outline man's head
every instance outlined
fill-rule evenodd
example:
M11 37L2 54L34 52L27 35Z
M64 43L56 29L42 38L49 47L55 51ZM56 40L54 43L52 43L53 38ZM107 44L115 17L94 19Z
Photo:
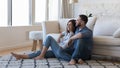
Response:
M76 21L76 26L79 26L77 27L81 26L85 26L88 20L88 17L85 15L79 15L78 19Z

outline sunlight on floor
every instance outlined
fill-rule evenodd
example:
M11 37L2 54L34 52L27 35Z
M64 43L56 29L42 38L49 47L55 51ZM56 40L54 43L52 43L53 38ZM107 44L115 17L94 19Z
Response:
M11 52L20 53L26 52L30 52L32 48L30 45L29 47L17 48L12 49L3 51L0 51L0 56L2 56L10 54ZM37 51L39 48L40 47L37 47Z

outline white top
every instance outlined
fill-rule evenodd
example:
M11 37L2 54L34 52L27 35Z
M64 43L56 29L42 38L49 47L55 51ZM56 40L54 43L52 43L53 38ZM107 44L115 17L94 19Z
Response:
M69 39L75 34L72 32L68 33L64 31L65 32L62 32L63 37L64 36L60 41L59 46L60 46L64 49L67 48Z

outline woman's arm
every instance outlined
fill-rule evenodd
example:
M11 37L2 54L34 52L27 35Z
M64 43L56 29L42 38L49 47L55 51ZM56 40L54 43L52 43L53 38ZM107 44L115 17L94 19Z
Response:
M64 30L61 34L60 32L60 35L57 41L59 44L60 42L60 37L61 39L64 35L65 37L66 32Z
M60 42L60 38L63 38L61 37L63 36L61 32L60 35L57 41L59 44Z
M68 41L67 41L65 46L68 47L70 47L73 43L73 41L70 42L68 46L68 43L70 38L74 36L74 33L72 32L70 32L69 36Z

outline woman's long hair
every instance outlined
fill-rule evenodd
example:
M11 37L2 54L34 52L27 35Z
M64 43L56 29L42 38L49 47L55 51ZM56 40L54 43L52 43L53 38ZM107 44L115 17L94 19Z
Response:
M71 22L72 24L72 30L75 34L76 26L76 20L72 19L68 21L66 29L67 33L69 33L68 27L68 23Z

